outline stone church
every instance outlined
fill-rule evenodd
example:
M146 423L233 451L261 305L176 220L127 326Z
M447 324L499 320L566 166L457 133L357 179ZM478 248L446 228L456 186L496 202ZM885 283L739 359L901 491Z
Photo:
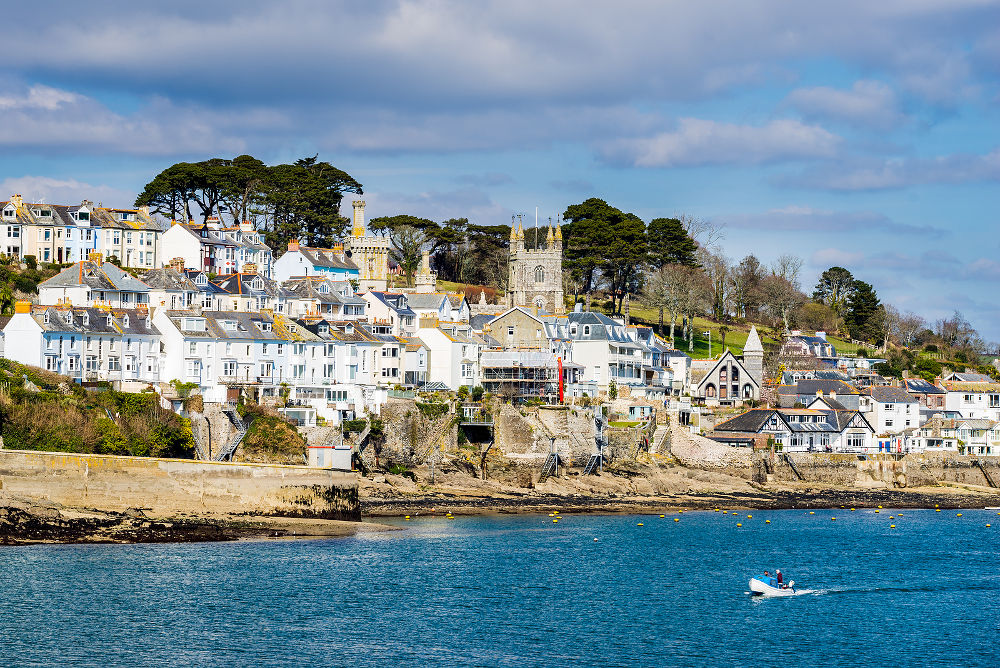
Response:
M564 314L565 308L562 274L562 252L563 246L561 226L557 224L554 229L550 220L544 245L531 249L525 248L525 230L520 223L511 229L508 271L508 283L506 305L510 307L517 306L536 307L551 314Z
M366 234L365 222L365 201L356 199L353 203L353 221L351 238L345 244L346 254L359 269L359 291L384 291L388 289L389 269L389 237Z

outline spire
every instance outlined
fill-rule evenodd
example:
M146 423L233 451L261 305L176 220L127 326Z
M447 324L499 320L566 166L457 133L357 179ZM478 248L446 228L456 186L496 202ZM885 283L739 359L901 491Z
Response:
M755 326L752 326L748 336L748 338L744 347L744 354L748 352L755 353L763 353L763 347Z
M512 242L516 241L517 237L517 227L514 222L515 220L515 216L512 216L512 220L510 237L510 241Z
M365 207L365 202L362 200L355 200L353 203L353 219L352 236L355 238L360 238L365 236L365 215L364 211Z

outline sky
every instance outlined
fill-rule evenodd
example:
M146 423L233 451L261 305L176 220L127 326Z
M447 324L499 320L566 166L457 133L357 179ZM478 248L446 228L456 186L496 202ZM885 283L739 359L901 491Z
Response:
M175 162L250 154L272 165L318 154L363 183L369 217L406 213L438 220L463 216L478 224L509 223L514 213L544 222L592 195L645 219L686 214L723 227L722 250L736 261L752 252L767 264L786 252L803 257L802 287L809 293L822 269L839 264L874 286L883 300L933 321L959 310L990 340L1000 341L998 205L1000 198L1000 2L985 0L903 0L654 2L390 0L299 2L41 2L5 6L0 55L0 201L17 192L36 201L72 204L84 199L125 207L154 175Z

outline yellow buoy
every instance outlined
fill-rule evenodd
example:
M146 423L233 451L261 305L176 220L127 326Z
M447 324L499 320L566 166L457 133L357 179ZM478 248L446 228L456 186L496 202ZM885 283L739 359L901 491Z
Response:
M935 508L937 508L940 506L937 504L936 503Z
M852 507L850 510L852 512L856 511L854 510L856 509Z
M891 523L890 528L896 528L896 525Z
M749 519L752 519L752 515L747 515L748 520Z
M836 517L831 517L831 521L835 521L836 519Z
M991 524L987 523L986 526L988 528L992 527L991 526Z
M880 509L883 507L880 505L877 507Z
M895 519L894 516L890 516L890 519Z
M766 525L767 524L770 524L770 520L765 520Z
M880 510L877 509L873 512L877 513L880 513Z
M810 511L809 513L810 515L814 515L815 514L814 511Z
M675 523L676 522L679 522L679 518L674 518Z
M936 512L941 512L939 508L938 509L937 507Z
M553 521L552 519L553 523L557 523L558 521L558 519L553 519Z
M714 512L720 512L720 509L715 507Z
M658 517L663 518L666 516L663 514L662 514Z
M962 516L962 513L956 513L958 514L955 516L960 517Z
M737 527L742 527L742 523L737 523Z
M410 519L410 516L408 515L403 519L408 520Z
M637 523L637 526L644 526L644 524L640 522L641 523Z

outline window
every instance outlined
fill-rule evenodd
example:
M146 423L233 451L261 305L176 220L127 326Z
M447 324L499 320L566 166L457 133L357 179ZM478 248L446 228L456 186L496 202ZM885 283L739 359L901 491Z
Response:
M108 361L108 371L121 371L120 359L118 356L109 356Z
M99 368L98 357L93 355L88 355L85 362L86 366L86 370L89 372L96 372Z
M591 330L590 325L584 325L583 329L583 333L585 336L589 336L591 332Z
M189 355L193 356L198 354L197 353L197 343L195 342L190 342L189 345Z
M46 364L45 369L51 371L55 371L57 367L56 357L51 356L46 356Z
M7 236L10 238L20 238L20 227L12 226L7 228Z
M534 271L534 279L535 283L543 283L545 280L545 272L543 266L537 266Z
M114 231L113 234L113 239L112 244L117 246L121 243L121 239L120 232L118 231Z
M271 377L273 373L273 362L264 362L260 364L260 375L266 378Z
M885 425L887 428L892 427L893 427L893 420L891 419L886 419L885 421Z
M237 375L237 364L235 360L227 360L223 362L223 376L234 377Z
M200 382L201 378L201 361L196 359L186 361L186 374L188 381Z

